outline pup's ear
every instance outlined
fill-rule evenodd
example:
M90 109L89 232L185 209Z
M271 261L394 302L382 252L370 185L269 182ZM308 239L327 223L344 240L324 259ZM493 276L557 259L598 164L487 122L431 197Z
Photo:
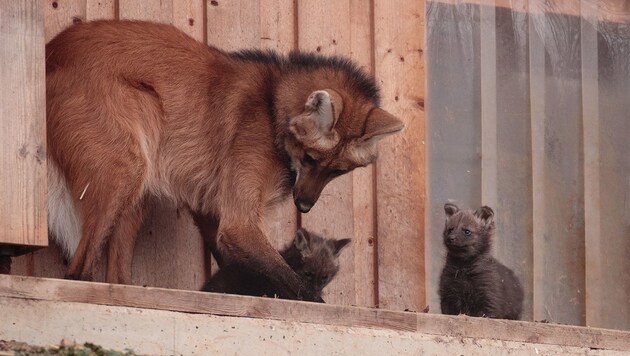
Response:
M493 221L494 213L492 209L487 206L483 206L481 207L475 211L475 215L482 219L486 224L490 223Z
M334 127L343 109L343 102L341 96L335 91L330 89L315 91L308 96L303 113L295 117L291 118L289 127L291 131L300 142L309 147L320 150L327 150L333 148L339 141L340 137Z
M295 246L300 252L303 255L310 253L310 235L305 229L301 228L297 230L294 240L294 244Z
M334 243L334 255L337 256L338 256L343 249L351 242L351 239L343 239L339 240L336 240L332 243Z
M444 206L444 210L446 214L447 217L451 217L451 216L459 211L459 209L455 204L451 203L446 203Z
M359 165L366 165L374 161L377 155L377 144L381 139L398 132L404 129L404 124L397 118L383 109L378 108L374 108L370 113L366 119L366 123L365 134L354 142L347 146L349 158Z

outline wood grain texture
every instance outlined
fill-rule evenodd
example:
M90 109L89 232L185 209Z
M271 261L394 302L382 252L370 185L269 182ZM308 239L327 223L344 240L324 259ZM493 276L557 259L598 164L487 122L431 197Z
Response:
M415 1L394 1L374 0L374 11L375 74L377 81L382 86L383 107L400 118L407 126L403 132L380 144L379 158L376 164L378 277L378 289L379 307L400 310L423 310L425 306L424 236L423 232L424 220L425 177L424 114L423 110L424 96L424 3Z
M378 302L376 295L377 291L376 278L377 267L375 218L376 208L375 177L376 164L367 167L355 169L352 173L352 180L353 238L352 245L354 256L354 278L355 298L354 305L369 307L375 307ZM350 56L362 69L369 73L374 74L373 51L373 6L365 6L365 0L350 0Z
M300 50L315 52L327 55L335 54L349 56L351 48L351 26L350 1L325 0L327 1L307 0L298 2L298 46ZM353 191L353 173L342 176L331 181L322 192L321 197L309 213L301 215L302 227L328 238L338 239L355 237L354 230ZM335 304L350 305L356 303L355 277L354 273L355 261L355 247L353 243L340 254L340 271L324 291L323 298L329 303Z
M0 35L0 75L2 83L0 87L0 166L4 168L0 177L0 242L13 245L1 247L3 253L14 254L22 253L26 249L38 248L47 245L47 217L46 198L47 190L46 167L46 145L45 124L44 11L39 1L1 1L0 22L2 28Z
M426 49L425 53L427 66L426 77L427 88L426 97L426 138L427 142L426 159L426 175L427 194L425 216L426 293L431 312L440 312L440 302L438 294L439 277L445 262L446 253L442 238L445 218L444 203L453 202L462 207L470 208L481 205L481 130L480 109L481 94L478 71L471 69L480 67L480 56L478 55L479 37L478 8L457 3L450 5L439 2L427 2Z
M295 48L296 41L295 0L260 0L259 4L260 8L259 12L260 20L260 43L256 47L272 49L285 54ZM265 232L275 249L283 249L293 238L298 226L297 220L298 212L290 196L284 201L269 210L265 218Z
M462 338L480 338L528 343L548 344L624 351L630 351L630 332L613 330L538 323L455 316L435 315L420 313L400 312L371 308L340 306L313 303L250 297L144 287L14 276L0 275L0 298L8 299L79 303L175 311L190 313L253 318L338 326L364 327L421 333L439 336L447 335Z
M580 23L578 18L564 18L547 14L530 17L529 45L530 51L530 83L532 143L533 209L533 261L534 291L533 308L535 320L547 320L583 326L585 321L584 288L584 181L581 122L582 87L580 78L573 69L580 66L580 57L573 52L580 49ZM561 39L552 31L545 31L546 27L562 29ZM530 6L544 6L541 0L530 0Z
M207 9L207 40L209 45L212 45L228 51L251 48L260 46L260 33L261 29L260 22L260 5L258 1L244 0L237 0L233 1L207 1L206 5Z
M628 115L630 108L628 85L630 78L625 52L630 49L630 42L627 36L630 20L622 25L601 21L602 8L596 8L592 2L581 1L583 16L581 20L582 123L584 142L584 187L586 302L586 325L630 330L630 277L627 272L630 268L630 180L627 173L630 169L630 144L625 136L630 130ZM628 7L619 9L619 15L629 15ZM616 2L606 2L611 7Z
M481 203L491 206L495 212L496 232L494 242L494 254L496 258L515 272L521 283L525 292L522 320L533 320L532 307L533 288L532 279L532 220L531 137L528 50L526 45L528 40L527 15L521 12L513 12L505 8L483 7L480 12L481 18L481 101L481 140L482 190Z
M40 3L44 4L45 22L45 33L46 43L64 29L71 25L75 21L83 21L87 20L86 16L87 12L87 4L86 0L71 0L63 1L48 0ZM91 7L92 11L96 11L92 5Z

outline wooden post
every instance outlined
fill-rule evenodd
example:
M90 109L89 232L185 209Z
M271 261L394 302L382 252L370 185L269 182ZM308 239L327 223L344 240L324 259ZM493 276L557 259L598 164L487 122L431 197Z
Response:
M38 0L24 1L0 0L0 21L2 28L0 35L0 105L0 167L3 167L0 178L0 256L20 255L34 249L47 245L46 180L45 108L44 25L43 8ZM5 259L3 267L10 266L10 260Z

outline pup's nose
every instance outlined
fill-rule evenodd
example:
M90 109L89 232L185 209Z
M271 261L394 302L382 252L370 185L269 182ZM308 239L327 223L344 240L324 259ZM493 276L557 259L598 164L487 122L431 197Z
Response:
M308 213L311 209L313 205L313 203L312 202L308 202L300 199L295 199L294 202L299 211L303 213Z
M450 236L447 238L447 242L452 243L455 241L455 237L454 236Z

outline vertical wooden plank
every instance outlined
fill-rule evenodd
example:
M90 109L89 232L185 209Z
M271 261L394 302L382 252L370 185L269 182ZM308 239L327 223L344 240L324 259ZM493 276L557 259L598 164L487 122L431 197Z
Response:
M545 80L545 58L544 45L541 38L536 32L535 23L541 19L536 20L533 16L542 17L539 13L535 15L530 11L529 28L530 94L531 105L532 165L533 218L532 222L533 244L534 257L533 262L533 314L535 320L542 320L548 316L544 306L545 294L543 287L543 280L545 273L545 267L535 255L543 251L545 238L544 219L545 214L542 190L544 186L544 144ZM530 6L535 6L537 0L530 0Z
M204 15L205 11L205 0L188 0L186 1L176 0L172 2L172 24L194 38L199 41L204 41L205 31Z
M207 44L229 51L259 47L261 26L260 19L260 4L256 1L239 0L237 1L206 1L206 38ZM275 248L280 248L282 245L278 239L270 239ZM210 270L215 272L218 268L216 261L212 259ZM272 226L264 226L265 233L270 234ZM265 218L266 223L274 217L272 212L268 212L272 215ZM290 219L288 224L291 224Z
M581 67L579 53L580 28L579 18L564 15L560 16L538 11L550 5L540 0L530 0L530 9L534 9L530 18L530 94L532 113L532 147L534 260L534 318L583 326L585 320L584 295L584 204L581 107L582 92L579 71Z
M233 1L207 1L207 38L208 44L215 46L228 51L250 48L260 46L260 5L258 1L246 0L237 0Z
M44 37L44 11L39 1L25 1L17 2L4 0L0 4L0 22L2 26L0 33L0 77L0 92L0 160L3 171L0 177L0 242L15 246L0 246L0 253L14 254L25 248L47 246L46 173L45 98Z
M446 202L453 201L463 207L479 206L481 202L481 133L480 104L481 100L479 70L480 66L479 45L480 47L479 7L449 1L455 4L448 4L437 2L427 2L427 46L426 50L427 72L427 104L426 137L428 145L427 149L426 172L428 172L425 241L427 299L431 312L440 312L440 304L438 294L439 277L444 264L446 254L442 239L445 216L443 207Z
M116 8L116 0L100 0L96 1L90 0L86 0L86 19L89 21L103 19L114 19L117 17Z
M260 33L261 47L266 48L274 49L280 52L285 53L295 48L297 42L296 23L296 0L260 0Z
M597 20L598 10L595 5L586 12L586 0L581 0L583 15L581 22L582 97L583 115L584 155L584 202L585 224L585 280L586 325L601 326L606 318L605 314L605 286L600 282L604 269L602 265L602 252L601 227L600 171L599 86L598 63Z
M498 201L498 194L497 190L498 180L497 123L497 67L496 18L496 6L492 3L480 6L480 47L481 65L480 69L481 99L481 171L482 175L481 184L481 194L482 204L487 205L496 209Z
M590 326L630 330L630 241L630 179L628 175L630 168L630 141L626 138L630 128L628 117L630 109L630 72L627 53L630 49L630 11L620 2L608 1L597 3L582 1L582 81L584 156L586 282L586 324ZM604 21L605 13L614 13L620 21L616 23Z
M86 18L86 0L69 0L65 1L47 0L44 5L45 13L45 28L46 42L50 41L52 38L75 21L84 21Z
M529 95L528 30L527 0L512 1L512 8L496 8L496 15L496 132L496 196L495 207L497 231L494 243L496 257L503 263L514 271L523 286L525 296L522 316L522 320L532 320L532 282L532 207L531 144L530 99ZM482 100L486 92L482 89ZM486 154L482 153L482 163Z
M130 0L119 0L119 18L125 20L144 20L169 24L173 24L173 4L174 0L169 0L165 1L159 0L146 0L141 2Z
M354 232L353 236L354 270L355 305L360 306L373 307L377 305L376 264L376 242L375 220L376 198L374 181L376 170L376 164L367 167L355 169L352 174L353 181L352 198L353 208ZM373 51L373 4L367 6L365 1L359 0L350 0L350 56L367 72L374 74Z
M322 1L308 0L298 2L298 46L301 50L317 52L324 54L348 55L350 51L350 2L330 0ZM310 212L302 215L302 226L326 237L335 239L350 238L354 237L353 190L353 174L348 174L335 179L329 183L322 193L320 199ZM326 289L323 298L329 303L335 304L350 305L355 303L354 251L356 246L351 245L340 255L340 272Z
M423 110L424 96L424 33L425 1L396 1L374 0L374 11L375 75L382 89L384 107L405 122L406 130L381 145L376 170L377 212L378 284L378 305L383 308L403 310L421 310L425 307L424 214L425 178L424 114Z
M259 12L260 20L260 47L276 50L281 53L286 53L295 48L296 40L295 10L296 8L295 0L260 0L259 4L260 8ZM294 236L297 229L297 210L292 200L289 196L285 201L272 209L265 218L266 226L266 233L272 244L277 249L282 249L291 241Z
M197 229L187 211L178 209L167 201L153 198L149 203L152 208L152 213L146 217L145 223L139 234L134 255L133 268L133 284L147 285L183 289L199 289L205 280L203 242ZM199 40L203 40L204 27L203 14L203 0L173 1L147 1L140 2L128 0L119 0L119 19L138 19L172 24Z
M40 2L39 6L42 6L44 12L45 34L45 41L48 42L56 35L75 21L86 21L86 0L51 1ZM24 256L15 259L14 263L17 267L17 274L25 274L46 277L54 277L59 278L64 276L66 267L63 262L60 250L52 243L48 248L39 250Z

